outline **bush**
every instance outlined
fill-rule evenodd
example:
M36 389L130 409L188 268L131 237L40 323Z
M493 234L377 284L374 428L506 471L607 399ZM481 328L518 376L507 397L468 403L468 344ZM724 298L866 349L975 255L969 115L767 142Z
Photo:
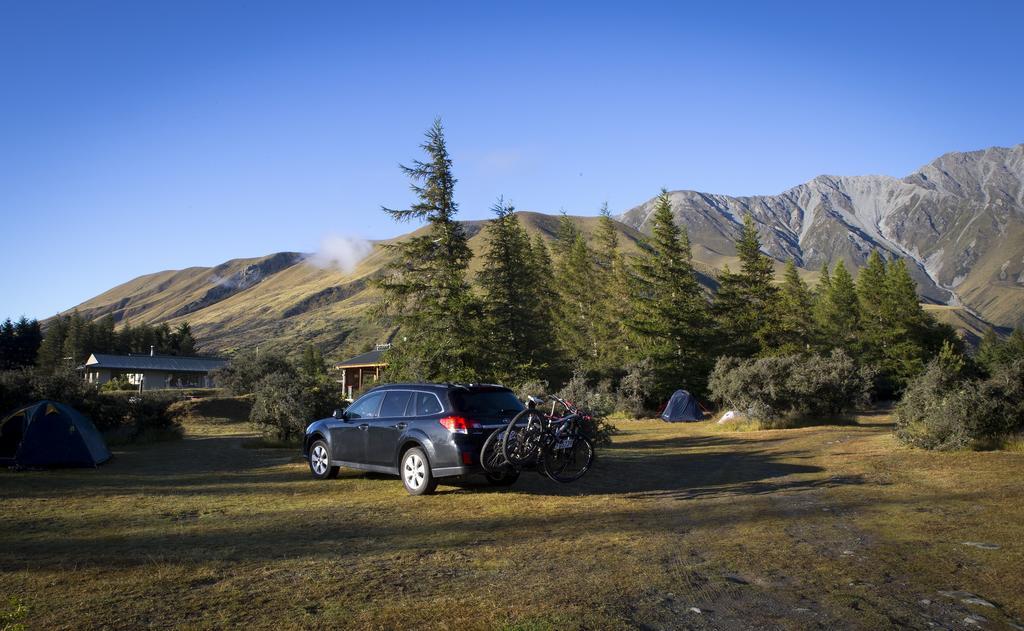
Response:
M225 366L215 371L212 376L216 383L236 396L253 393L262 379L270 375L279 373L294 374L296 370L283 355L273 352L266 352L259 354L252 352L245 352L236 356Z
M529 396L547 396L548 392L548 384L546 381L534 380L529 380L518 385L512 388L516 395L521 401L526 402Z
M634 418L640 418L646 411L648 401L651 395L655 376L652 361L649 357L628 366L625 376L621 379L617 395L617 409Z
M583 372L577 370L562 390L557 393L559 397L573 404L582 412L592 418L591 423L584 426L584 432L593 441L596 446L606 446L611 444L611 438L618 430L607 421L607 416L614 410L615 402L615 397L611 392L610 382L602 381L594 388L590 387Z
M292 442L302 436L306 426L314 420L330 416L335 408L339 407L344 397L340 384L325 376L300 375L293 369L285 370L268 374L256 385L250 420L258 428L283 442Z
M84 382L76 372L66 370L44 375L32 369L0 372L0 414L6 414L21 406L43 399L54 400L68 405L89 417L100 431L122 440L131 440L153 430L175 429L177 425L175 418L168 410L169 405L183 396L175 391L145 392L141 395L124 391L102 392L94 385Z
M785 356L743 360L725 357L719 359L709 378L709 388L713 399L756 420L768 421L826 415L837 415L867 403L874 376L873 370L857 366L855 362L841 350L835 350L828 356Z
M108 381L100 386L100 390L104 392L121 391L128 391L137 390L138 386L131 384L126 375L121 375Z
M895 411L896 437L906 444L924 449L945 450L961 449L998 440L1024 428L1024 361L1016 361L996 368L990 378L983 379L972 378L964 374L961 367L940 357L930 363L925 372L909 385Z

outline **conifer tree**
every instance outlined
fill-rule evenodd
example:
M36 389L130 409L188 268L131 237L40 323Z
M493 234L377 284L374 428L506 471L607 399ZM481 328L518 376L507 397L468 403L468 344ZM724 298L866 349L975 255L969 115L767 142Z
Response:
M1005 345L999 338L994 329L990 327L984 333L979 344L976 356L976 360L986 371L991 373L994 369L1002 363Z
M453 196L455 179L440 119L426 133L426 140L421 146L428 158L400 168L412 180L411 188L419 200L408 209L383 209L390 217L401 222L420 220L428 222L428 229L423 233L390 245L396 256L377 284L384 295L376 313L400 328L399 340L388 353L388 379L453 380L473 380L477 374L479 353L478 327L480 308L466 279L466 271L472 255L463 225L456 220L458 210Z
M889 298L887 283L887 267L885 262L875 249L869 255L866 265L857 273L856 286L860 316L859 327L860 356L870 364L877 365L881 362L884 355L884 347L890 337L888 319L891 313L886 311Z
M922 308L916 288L903 259L897 259L886 266L885 276L879 308L879 326L875 329L863 329L862 345L867 349L867 359L878 363L883 381L882 386L884 391L901 389L911 379L923 371L928 362L939 350L944 339L952 342L954 338L936 324Z
M582 367L589 370L595 366L597 358L596 319L597 298L595 292L596 273L593 254L584 237L564 213L560 221L558 241L559 254L555 263L555 279L559 295L555 326L557 342L567 361L574 367Z
M606 203L604 203L600 210L596 237L597 249L595 253L595 260L599 271L606 274L611 272L615 257L619 250L618 230Z
M550 310L536 298L537 287L545 281L539 279L548 274L535 269L547 257L546 249L536 254L511 205L500 200L492 209L496 216L486 226L487 245L484 255L484 265L478 277L484 296L484 311L487 322L486 333L490 367L487 377L516 385L530 379L538 379L545 372L547 347L550 342Z
M788 260L786 266L783 282L779 290L775 307L776 313L772 321L772 328L768 347L762 352L770 354L787 355L805 353L810 350L814 330L813 319L809 317L812 311L813 299L810 289L800 276L793 260Z
M299 366L300 370L308 377L319 377L327 374L327 369L321 349L310 342L305 348Z
M536 308L537 325L533 335L535 348L541 349L544 367L539 378L553 384L561 376L566 376L565 371L567 364L557 343L557 331L556 320L558 312L559 293L556 285L554 266L548 247L541 235L535 234L530 249L530 285Z
M744 226L736 246L741 265L740 271L734 273L726 266L719 278L719 288L715 301L714 310L719 330L723 352L728 355L743 357L753 355L767 349L769 343L764 338L770 335L775 315L774 305L777 289L773 284L774 274L772 261L760 251L761 245L753 218L747 214L744 218Z
M196 341L193 335L190 324L186 321L179 324L171 334L170 344L172 354L184 356L189 356L193 355L197 352L196 345Z
M619 230L607 207L604 203L600 212L596 237L595 263L598 276L595 294L596 337L598 346L595 367L603 375L618 376L622 372L630 347L627 322L630 316L630 295L629 267L619 246Z
M817 283L814 288L812 296L813 300L812 311L814 344L820 351L831 348L831 342L826 336L826 331L829 327L829 310L830 306L829 297L831 290L832 280L827 261L822 266Z
M674 390L684 386L694 392L704 392L710 365L708 342L710 319L708 305L693 268L688 236L685 229L675 223L667 190L663 189L656 203L652 218L652 234L644 250L636 259L634 269L635 280L632 304L633 316L630 323L637 340L639 354L653 359L655 382L652 394L663 399Z
M826 348L842 348L855 358L860 313L855 284L843 261L838 260L829 278L827 291L822 291L820 298L821 302L818 311L818 315L822 339L826 341Z
M50 323L43 338L37 357L37 365L41 373L49 374L67 364L63 360L63 350L70 316L62 315L57 315Z

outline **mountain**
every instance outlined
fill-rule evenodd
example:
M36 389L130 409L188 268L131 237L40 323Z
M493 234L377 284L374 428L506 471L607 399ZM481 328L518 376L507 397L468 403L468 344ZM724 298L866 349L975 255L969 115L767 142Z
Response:
M1024 306L1024 144L1012 148L948 154L903 179L881 176L822 176L775 196L734 197L679 190L670 194L676 220L688 227L695 261L703 285L714 288L717 269L738 267L734 246L745 213L754 216L766 249L781 272L784 260L792 258L812 282L822 264L840 260L859 268L873 248L907 260L930 312L975 340L991 323L1006 327L1022 324ZM296 352L310 341L320 346L333 359L355 354L387 340L395 332L383 330L366 315L376 296L370 281L379 275L391 256L385 245L405 237L373 243L368 255L347 272L317 264L320 256L285 251L263 257L231 260L215 267L196 267L145 275L113 288L75 307L90 319L110 314L121 324L189 321L204 350L225 353L258 345ZM620 241L626 251L636 251L648 228L653 199L620 215ZM558 216L520 211L518 217L528 232L552 242L557 231ZM477 274L485 244L484 221L464 222L474 255L469 274ZM583 234L592 239L599 220L595 217L571 217Z
M676 220L687 226L692 241L714 254L727 256L735 253L733 242L740 233L743 215L750 214L758 225L766 253L778 260L792 259L805 271L843 260L847 266L861 267L873 248L881 250L890 258L905 258L926 301L965 308L973 315L1006 328L1024 323L1024 143L1011 148L996 147L980 151L946 154L904 178L881 176L820 176L777 195L742 197L674 190L670 195ZM620 215L621 222L645 232L656 200L652 199Z

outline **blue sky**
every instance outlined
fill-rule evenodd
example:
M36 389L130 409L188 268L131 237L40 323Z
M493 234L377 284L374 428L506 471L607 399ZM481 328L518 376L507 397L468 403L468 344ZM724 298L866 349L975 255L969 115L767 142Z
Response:
M1020 45L1022 2L752 3L543 3L78 2L0 2L0 315L46 317L141 274L287 250L313 251L327 234L383 239L410 229L390 222L378 208L406 204L412 199L397 164L417 157L422 134L436 116L443 116L459 182L456 193L464 218L484 217L499 194L524 210L594 215L604 200L618 213L655 195L660 187L736 194L777 193L821 173L904 175L944 152L1024 143L1024 46Z

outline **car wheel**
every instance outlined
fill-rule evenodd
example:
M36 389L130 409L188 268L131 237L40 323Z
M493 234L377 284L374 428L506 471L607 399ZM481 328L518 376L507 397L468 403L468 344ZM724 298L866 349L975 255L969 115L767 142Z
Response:
M495 486L511 486L517 481L520 475L518 471L507 469L496 473L487 473L486 478L490 485Z
M429 462L424 452L419 448L414 447L404 453L400 470L403 483L407 491L412 495L423 495L433 493L437 485L437 481L432 474Z
M329 450L327 443L322 440L317 440L312 445L309 452L309 464L311 472L314 478L319 479L331 479L336 477L340 467L330 465Z

